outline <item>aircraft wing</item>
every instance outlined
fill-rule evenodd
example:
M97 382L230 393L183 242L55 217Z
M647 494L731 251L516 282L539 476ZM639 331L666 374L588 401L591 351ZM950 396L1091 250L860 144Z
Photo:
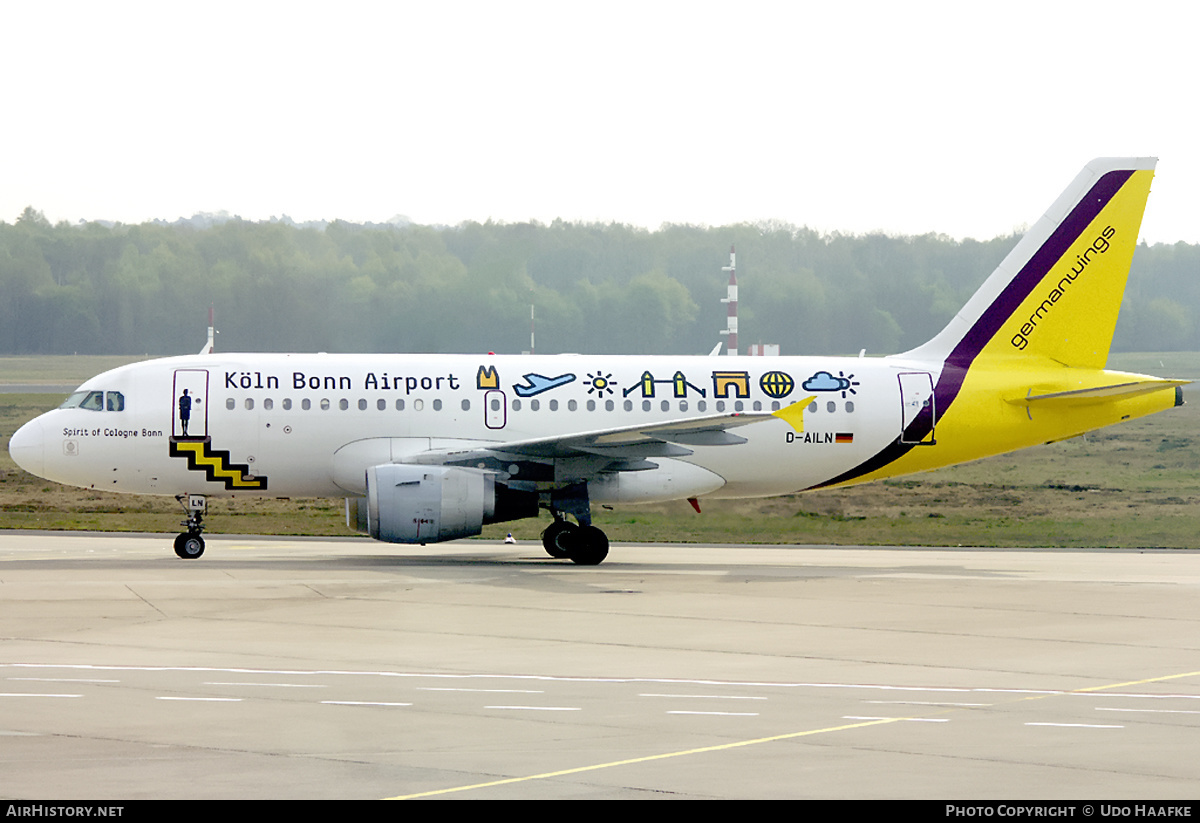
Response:
M493 470L506 477L541 482L563 482L582 479L601 471L636 471L657 468L647 457L682 457L694 453L688 446L717 446L742 444L747 441L729 430L773 418L774 413L730 413L687 418L671 421L602 429L562 435L486 444L460 449L430 450L411 457L405 462L425 464L451 465Z

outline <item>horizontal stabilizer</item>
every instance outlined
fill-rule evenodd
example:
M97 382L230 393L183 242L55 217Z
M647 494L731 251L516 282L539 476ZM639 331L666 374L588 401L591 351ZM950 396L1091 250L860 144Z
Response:
M1118 397L1129 397L1181 386L1193 382L1188 380L1149 378L1145 379L1083 389L1042 394L1030 394L1024 397L1010 399L1009 402L1017 405L1046 404L1082 404L1099 402Z

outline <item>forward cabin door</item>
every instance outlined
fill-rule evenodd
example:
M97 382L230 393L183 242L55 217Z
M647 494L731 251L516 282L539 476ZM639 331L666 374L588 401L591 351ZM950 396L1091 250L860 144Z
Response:
M178 369L174 371L173 390L171 401L172 437L176 438L201 439L208 437L208 383L208 371L204 369ZM183 430L183 423L180 399L186 396L190 402L184 402L184 406L190 406L186 436Z

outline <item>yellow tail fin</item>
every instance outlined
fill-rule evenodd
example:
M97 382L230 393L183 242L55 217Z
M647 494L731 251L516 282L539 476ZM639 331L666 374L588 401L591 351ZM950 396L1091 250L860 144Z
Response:
M978 357L1006 356L1054 361L1072 367L1103 368L1106 362L1153 175L1155 158L1102 158L1090 162L1044 216L1036 223L941 334L909 355L928 358L939 356L951 365L967 368Z

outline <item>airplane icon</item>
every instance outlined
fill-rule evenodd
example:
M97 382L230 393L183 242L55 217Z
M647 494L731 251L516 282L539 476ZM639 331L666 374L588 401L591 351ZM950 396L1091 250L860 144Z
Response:
M535 373L524 374L525 385L513 385L514 393L519 397L532 397L544 392L573 382L577 377L573 374L564 374L551 378Z
M588 359L590 381L576 381L573 356L501 356L437 355L205 354L136 363L88 379L62 406L26 424L10 438L10 453L22 469L60 483L120 492L177 496L188 513L174 548L181 558L201 556L207 496L345 497L348 523L382 541L430 543L477 535L484 525L551 514L542 542L547 553L585 565L600 564L609 552L608 538L592 521L591 505L780 495L907 474L1065 438L1181 404L1185 382L1104 369L1156 162L1153 158L1105 159L1090 162L939 334L914 350L883 358L600 356ZM498 376L524 375L506 392Z

